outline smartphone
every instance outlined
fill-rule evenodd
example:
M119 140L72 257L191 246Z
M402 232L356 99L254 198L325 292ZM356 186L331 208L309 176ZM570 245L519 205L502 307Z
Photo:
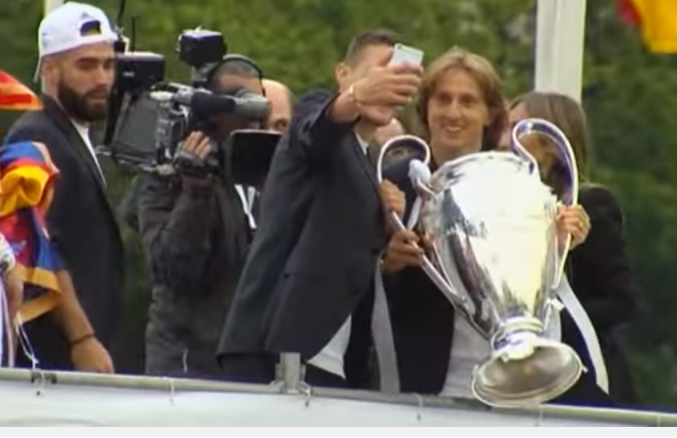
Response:
M396 44L394 48L393 54L389 63L389 65L398 64L404 64L421 65L423 61L424 56L424 52L419 49L401 44Z

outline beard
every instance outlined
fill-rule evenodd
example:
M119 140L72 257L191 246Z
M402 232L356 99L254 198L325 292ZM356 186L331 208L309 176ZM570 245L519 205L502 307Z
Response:
M63 108L72 118L86 122L95 122L105 119L107 112L107 102L98 103L93 103L90 99L94 96L99 96L106 91L99 88L91 90L83 94L79 94L64 82L62 81L58 83L57 92L57 97Z

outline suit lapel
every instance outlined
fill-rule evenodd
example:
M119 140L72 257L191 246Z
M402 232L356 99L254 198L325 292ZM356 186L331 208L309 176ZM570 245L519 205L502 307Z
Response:
M353 134L352 141L352 145L351 149L355 155L359 166L364 174L366 179L365 183L370 187L369 191L374 194L374 201L379 207L378 209L380 217L385 221L384 209L380 208L382 204L381 199L378 181L377 181L375 168L362 146Z
M381 147L377 144L372 142L369 146L367 150L367 155L370 165L373 170L375 175L376 169Z
M43 96L45 110L52 120L56 121L59 127L64 133L81 161L89 171L97 182L100 190L105 194L105 184L100 170L92 155L79 132L68 117L55 101L47 96Z
M374 192L380 202L380 197L378 188L378 184L375 173L373 167L370 162L367 154L364 150L362 146L353 134L351 143L353 144L351 148L359 164L359 166L364 173L368 181L368 184Z
M95 185L104 204L108 209L111 215L111 218L115 224L115 215L110 204L106 191L105 184L102 173L82 137L68 116L56 102L48 96L42 96L43 103L45 112L64 134L69 144L74 151L79 160L92 176L95 181Z

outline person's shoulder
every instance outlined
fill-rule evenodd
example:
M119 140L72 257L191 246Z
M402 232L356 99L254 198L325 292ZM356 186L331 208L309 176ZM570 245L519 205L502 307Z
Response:
M606 186L596 183L584 183L579 190L579 203L593 219L599 219L603 216L613 217L616 221L622 221L623 214L618 199L612 190Z
M316 88L318 89L312 89L302 94L298 99L293 109L293 116L297 118L315 110L319 107L325 105L336 94L328 90Z
M329 90L320 88L314 88L307 91L300 95L294 107L299 107L310 102L325 102L331 98L335 93Z
M23 141L34 141L44 143L48 149L51 149L52 144L58 141L59 136L55 135L57 130L56 126L52 123L46 115L43 110L25 112L20 116L10 128L3 140L3 144L17 143Z
M40 129L40 130L52 128L52 125L48 123L48 118L44 110L38 110L34 111L28 111L23 113L12 125L9 130L8 135L15 131L19 131L27 129Z
M617 198L613 191L607 186L597 183L585 183L581 185L579 192L579 201L584 207L587 205L599 205L618 206Z

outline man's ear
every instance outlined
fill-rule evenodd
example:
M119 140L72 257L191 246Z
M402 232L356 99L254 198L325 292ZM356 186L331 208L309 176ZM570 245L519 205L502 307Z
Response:
M57 55L51 55L53 56L48 56L42 59L40 63L40 73L43 78L51 80L57 74L59 65L60 59Z
M351 74L351 68L347 64L342 62L337 65L334 72L336 81L340 88L344 88L346 83L349 81Z

